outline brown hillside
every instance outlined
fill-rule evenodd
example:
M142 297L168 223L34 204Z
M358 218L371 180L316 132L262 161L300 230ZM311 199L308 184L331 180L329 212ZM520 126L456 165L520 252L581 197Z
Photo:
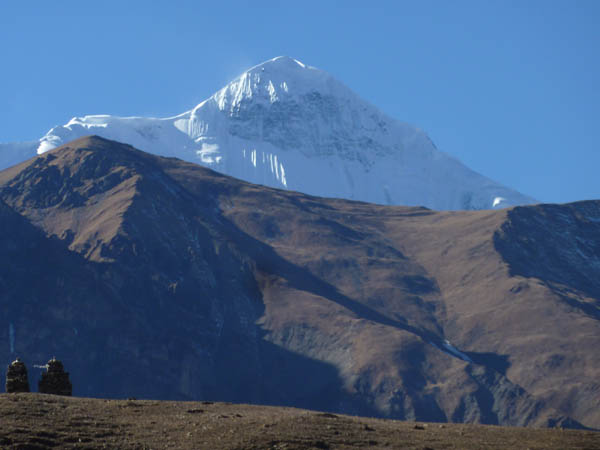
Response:
M13 288L3 299L0 321L15 330L12 352L9 333L0 333L0 354L7 363L17 353L29 363L40 363L56 353L73 375L74 395L255 402L402 419L535 426L600 426L600 353L599 303L600 207L598 202L517 208L502 211L436 212L420 208L390 207L333 199L324 199L245 183L180 160L153 156L115 142L89 136L0 173L0 200L43 241L54 244L53 250L39 250L20 262L25 269L10 277ZM17 255L23 255L29 240L26 236L3 243ZM18 235L16 221L2 236Z

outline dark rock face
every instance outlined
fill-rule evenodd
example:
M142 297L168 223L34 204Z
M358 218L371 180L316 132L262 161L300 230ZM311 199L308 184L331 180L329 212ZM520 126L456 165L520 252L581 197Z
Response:
M315 197L248 184L177 159L155 157L121 144L90 136L0 173L0 361L7 361L16 350L34 361L58 353L69 369L75 396L225 401L283 405L389 418L541 426L555 423L600 425L598 386L600 334L595 314L579 314L555 296L559 280L562 291L598 274L597 257L572 266L574 273L559 279L561 254L543 253L554 280L552 291L537 280L538 272L517 270L517 262L541 268L543 261L517 238L534 231L528 227L514 234L506 230L507 211L437 213L423 208L389 207ZM578 204L572 208L584 219L570 231L574 240L564 241L568 247L598 219ZM52 378L50 364L44 378L56 393L71 392L67 374ZM579 304L597 305L595 284L590 282ZM592 232L579 250L597 255L598 239ZM540 218L540 227L556 219L563 207ZM499 229L505 237L505 247L493 240ZM538 245L549 249L552 243L540 239ZM525 248L527 259L516 251Z
M8 366L6 377L6 392L9 393L26 392L30 392L27 371L25 364L18 358Z
M600 201L583 201L566 205L541 205L526 207L517 207L509 212L508 219L494 237L495 246L509 264L512 274L541 280L557 292L564 296L566 301L574 307L580 308L583 313L600 320L600 302L578 302L569 295L569 290L575 289L591 298L600 298L600 279L598 275L600 261Z
M70 381L68 372L65 372L62 362L54 358L47 362L47 371L42 373L41 378L38 384L38 391L42 393L68 396L72 396L72 385Z

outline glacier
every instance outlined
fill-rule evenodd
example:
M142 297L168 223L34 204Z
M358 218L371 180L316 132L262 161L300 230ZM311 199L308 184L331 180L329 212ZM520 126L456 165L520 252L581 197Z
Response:
M536 203L534 199L491 180L471 170L455 158L437 149L424 131L388 116L327 73L289 57L281 56L252 67L213 95L189 111L169 118L121 117L106 115L92 115L72 118L68 123L53 128L36 143L0 144L0 170L82 136L93 134L132 145L150 153L180 158L253 183L325 197L335 197L391 205L423 206L438 210L494 209L517 205Z

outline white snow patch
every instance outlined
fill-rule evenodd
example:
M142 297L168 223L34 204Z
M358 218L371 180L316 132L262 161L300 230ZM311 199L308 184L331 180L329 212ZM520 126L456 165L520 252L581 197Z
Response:
M495 197L493 201L492 207L494 208L500 205L504 202L506 202L506 199L503 197Z
M270 97L271 104L277 101L278 99L277 93L272 81L269 81L268 85L268 89L267 87Z
M203 143L201 149L196 151L196 152L200 159L203 163L210 164L219 163L222 157L219 154L219 145L215 144L211 144Z
M282 163L280 163L280 168L281 178L280 180L284 187L285 186L287 189L287 181L286 179L284 167Z
M111 117L107 115L94 115L90 116L85 116L82 118L77 117L73 117L64 127L71 129L72 127L79 126L84 128L88 130L97 127L102 128L106 128Z
M451 344L448 340L445 340L443 344L442 344L444 348L454 355L463 360L467 362L473 363L472 359L462 352L461 352L453 346Z
M444 340L441 347L433 342L429 341L430 344L442 351L452 356L460 359L466 362L473 363L472 359L462 352L461 352L453 346L452 346L448 340Z
M57 136L46 136L40 140L40 143L37 149L37 154L40 155L61 145L62 145L62 140Z

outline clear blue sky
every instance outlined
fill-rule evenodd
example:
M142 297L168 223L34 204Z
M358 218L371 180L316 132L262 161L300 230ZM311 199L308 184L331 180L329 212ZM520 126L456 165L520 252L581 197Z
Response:
M218 1L23 1L0 1L0 143L36 139L76 115L97 114L169 116L188 110L251 66L281 54L290 56L329 72L391 116L426 130L439 149L456 157L483 174L548 203L600 198L600 0L438 1Z

